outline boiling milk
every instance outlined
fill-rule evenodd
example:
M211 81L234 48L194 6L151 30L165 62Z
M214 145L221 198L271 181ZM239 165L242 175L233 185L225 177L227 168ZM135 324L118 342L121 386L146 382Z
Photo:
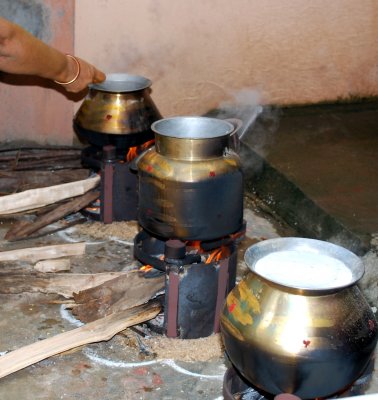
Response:
M285 250L274 252L263 257L255 263L254 270L261 276L267 279L286 286L307 289L323 289L344 286L350 284L353 278L351 270L341 261L327 255L302 251Z

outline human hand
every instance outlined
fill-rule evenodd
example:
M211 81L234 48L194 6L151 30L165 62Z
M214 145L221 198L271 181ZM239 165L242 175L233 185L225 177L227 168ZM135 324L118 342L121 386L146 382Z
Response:
M61 81L55 80L55 82L64 87L66 91L76 93L81 91L87 88L89 84L94 83L98 83L102 82L106 79L106 75L91 64L80 58L69 55L67 55L67 67L65 71L65 75L66 79Z

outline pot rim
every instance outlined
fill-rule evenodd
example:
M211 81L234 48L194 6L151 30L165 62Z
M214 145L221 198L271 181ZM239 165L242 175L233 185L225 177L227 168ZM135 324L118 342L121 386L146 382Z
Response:
M118 93L124 93L137 91L145 89L151 86L152 82L148 79L144 77L139 75L135 75L124 73L110 73L106 75L106 79L103 83L90 84L88 85L89 89L98 90L103 92Z
M250 246L245 252L244 259L248 267L253 273L267 281L282 287L301 291L312 292L316 294L339 290L353 285L361 279L364 274L365 270L362 260L355 254L341 246L321 240L295 237L287 237L285 238L275 238L266 240ZM285 281L281 281L277 278L268 276L260 271L256 271L256 265L259 260L273 253L285 251L295 251L303 254L303 252L313 255L318 255L327 256L339 261L350 270L351 274L350 279L342 283L323 285L320 287L316 287L310 283L300 283L290 284Z
M215 118L200 116L174 116L176 117L164 118L156 121L151 125L151 129L158 135L166 137L170 137L180 139L192 139L194 140L220 138L229 135L233 132L235 128L233 124L225 120Z

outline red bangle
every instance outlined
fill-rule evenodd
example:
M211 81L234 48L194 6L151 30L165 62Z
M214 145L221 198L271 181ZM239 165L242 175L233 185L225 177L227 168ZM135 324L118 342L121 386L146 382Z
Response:
M68 85L76 81L80 74L81 68L80 69L80 64L77 58L69 54L66 54L66 56L74 60L77 66L77 71L74 77L74 78L67 82L60 82L56 80L54 80L54 82L60 85Z

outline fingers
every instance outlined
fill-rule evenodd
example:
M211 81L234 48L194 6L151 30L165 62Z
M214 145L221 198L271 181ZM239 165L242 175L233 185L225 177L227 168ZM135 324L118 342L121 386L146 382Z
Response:
M93 83L99 83L103 82L106 78L106 76L102 71L98 70L95 67L95 72L93 78Z
M69 92L77 93L87 88L89 84L95 83L99 83L103 82L106 78L105 73L95 67L87 62L81 59L77 58L79 60L81 69L80 74L76 80L71 84L65 86L65 89Z

